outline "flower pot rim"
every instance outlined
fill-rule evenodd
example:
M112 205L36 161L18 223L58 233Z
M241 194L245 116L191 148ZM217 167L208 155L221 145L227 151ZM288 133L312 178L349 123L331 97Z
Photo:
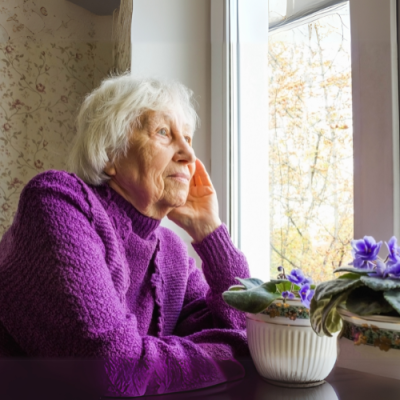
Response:
M292 305L298 307L307 308L301 303L301 299L300 298L296 298L291 300L286 299L285 302L286 303L290 305ZM284 302L283 299L275 299L272 304L282 303Z
M390 317L377 315L365 316L360 316L347 310L345 307L338 307L339 314L343 321L342 335L343 339L347 339L351 341L356 345L360 345L378 348L382 351L394 351L400 354L400 345L399 341L400 329L400 317Z
M309 310L301 303L301 299L285 300L285 302L281 299L277 299L272 302L265 310L259 313L246 313L247 318L255 320L259 322L291 326L302 326L304 327L311 326L309 315ZM296 310L294 318L287 315L278 315L272 316L268 313L266 311L270 309L271 306L275 306L281 309L280 313L287 308L287 312L291 309L293 314L293 310ZM305 319L302 315L305 311L308 312L308 316Z
M348 310L343 306L338 306L337 310L341 317L346 317L344 318L349 319L354 322L354 320L359 320L360 324L364 322L362 321L381 323L385 324L398 325L398 329L400 330L400 316L398 317L375 315L361 316L357 314L353 313Z
M298 327L311 328L311 324L309 319L301 319L291 320L286 317L276 317L272 318L268 315L260 313L254 314L250 313L246 313L246 318L262 323L272 324L276 325L280 325Z

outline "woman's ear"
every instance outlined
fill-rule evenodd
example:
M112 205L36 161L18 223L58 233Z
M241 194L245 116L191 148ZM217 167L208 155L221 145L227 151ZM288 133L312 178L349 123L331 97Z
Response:
M108 161L103 171L105 174L111 177L116 175L116 169L114 163Z

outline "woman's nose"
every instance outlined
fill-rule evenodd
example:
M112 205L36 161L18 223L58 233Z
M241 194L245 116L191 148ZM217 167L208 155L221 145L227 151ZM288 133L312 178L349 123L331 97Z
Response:
M176 161L183 162L192 163L196 161L195 153L193 148L187 140L186 137L180 137L178 141L177 146L177 150L175 154L175 157Z

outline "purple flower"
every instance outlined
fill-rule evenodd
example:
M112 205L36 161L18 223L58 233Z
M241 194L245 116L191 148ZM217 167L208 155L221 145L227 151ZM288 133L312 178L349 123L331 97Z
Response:
M350 264L357 268L372 269L374 266L373 261L376 260L382 244L382 242L377 243L373 237L369 236L364 236L364 239L354 240L351 241L352 250L352 254L354 259Z
M400 260L396 263L398 264L393 264L389 266L389 262L385 272L384 277L390 276L389 277L391 278L400 279Z
M287 275L287 279L292 283L301 286L299 285L303 285L311 283L311 279L305 277L301 270L299 269L294 269Z
M288 299L291 300L295 298L295 296L292 292L288 291L285 291L281 293L281 294L284 299Z
M395 236L393 236L386 245L387 245L389 253L388 257L387 266L390 267L400 263L400 249L398 245L397 244L397 240Z
M374 277L384 278L387 276L388 272L387 265L383 262L381 260L377 260L377 263L375 268L372 273L368 273L369 276Z
M310 288L310 284L306 283L308 284L303 285L300 290L299 292L301 299L302 304L307 308L310 308L310 303L314 294L315 291L311 289Z

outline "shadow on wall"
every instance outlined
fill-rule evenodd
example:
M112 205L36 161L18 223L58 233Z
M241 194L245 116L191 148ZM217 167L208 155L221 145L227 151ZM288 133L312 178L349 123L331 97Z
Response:
M111 42L112 16L97 16L84 9L64 0L2 0L0 7L0 238L11 223L17 207L20 192L26 183L36 174L49 169L63 169L68 148L74 136L74 121L77 110L84 96L99 84L100 80L106 76L112 65L112 46Z

